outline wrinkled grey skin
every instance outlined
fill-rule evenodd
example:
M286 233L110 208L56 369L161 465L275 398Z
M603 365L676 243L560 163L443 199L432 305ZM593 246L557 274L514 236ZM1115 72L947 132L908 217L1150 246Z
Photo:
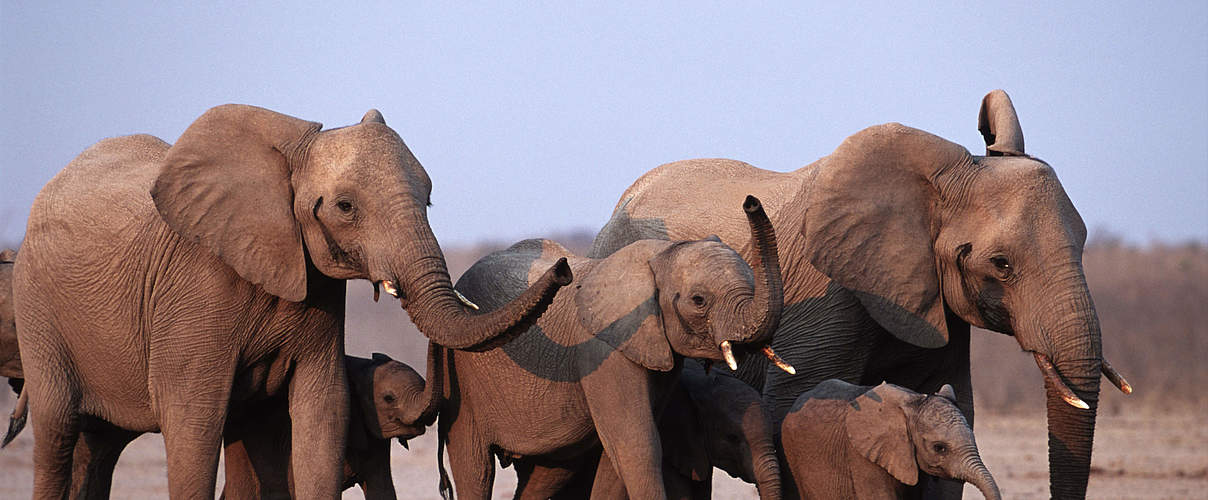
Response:
M335 497L339 492L349 410L343 335L346 280L391 281L415 325L434 341L454 347L470 347L530 325L570 276L564 262L509 305L480 314L459 302L426 216L431 186L426 172L377 111L369 111L357 125L322 131L321 125L253 106L223 105L205 112L171 145L147 134L106 139L85 150L43 188L31 208L20 257L13 270L16 322L34 429L34 497L55 499L70 493L73 464L82 452L117 449L133 434L158 431L164 433L170 496L177 498L212 496L224 422L231 405L283 396L293 421L292 468L300 497Z
M767 341L766 334L778 319L780 307L779 274L773 233L758 200L749 197L743 205L748 219L748 237L759 250L749 266L734 250L713 239L679 242L649 240L634 243L603 260L586 259L571 255L563 246L548 240L527 240L478 260L459 280L456 288L486 309L526 287L538 271L557 258L569 258L578 284L560 293L536 326L499 348L482 352L448 351L446 393L440 409L440 440L447 445L458 498L467 499L489 498L493 484L496 454L506 463L516 462L520 476L518 498L546 498L560 490L561 485L599 444L605 450L599 468L618 471L616 484L634 498L665 498L657 418L686 357L720 360L723 341L738 344Z
M952 387L946 385L935 395L924 395L887 383L875 387L859 386L832 379L801 395L783 422L781 432L786 468L784 479L786 498L837 498L870 499L907 498L906 486L916 484L922 472L937 477L964 480L976 486L988 500L1001 500L1001 495L992 476L981 460L972 431L957 407Z
M799 370L797 375L785 374L758 359L741 367L740 377L761 390L776 422L782 419L798 396L831 377L871 386L885 380L927 394L949 383L969 423L974 421L969 349L970 325L1014 336L1022 350L1049 358L1058 376L1045 380L1049 438L1050 491L1054 498L1083 498L1088 480L1103 357L1099 322L1081 265L1087 229L1057 178L1057 169L1026 153L1017 112L1004 92L993 91L983 100L978 127L987 143L985 156L975 156L962 146L920 130L893 123L870 127L849 137L830 154L793 172L769 172L735 160L699 159L664 164L642 176L621 196L610 220L596 237L588 257L601 258L632 241L643 239L686 240L713 234L739 249L745 238L741 220L726 215L729 206L751 192L766 202L778 236L785 291L785 310L772 344L778 354ZM918 493L929 497L960 498L961 484L923 480ZM1077 408L1064 401L1057 383L1066 384L1089 408Z
M439 395L440 389L426 386L424 379L409 366L376 352L371 359L346 356L346 362L351 389L351 407L348 444L345 454L343 489L359 485L368 500L393 500L396 496L390 468L390 439L396 439L405 446L408 440L423 434L435 417L435 395ZM290 419L285 406L278 403L266 408L264 404L249 406L230 419L224 433L225 482L223 496L230 499L259 498L290 498L292 489L289 474L289 439Z

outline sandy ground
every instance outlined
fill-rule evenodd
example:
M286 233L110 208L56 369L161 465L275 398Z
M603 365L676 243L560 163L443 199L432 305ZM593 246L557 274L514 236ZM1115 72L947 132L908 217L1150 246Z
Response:
M1201 417L1189 415L1156 417L1100 416L1088 498L1103 499L1181 499L1208 498L1208 423ZM976 432L984 460L995 475L1006 499L1048 498L1046 438L1043 418L979 415ZM162 440L159 435L146 435L134 442L119 461L113 492L113 498L166 498L166 480ZM393 468L396 488L401 499L438 499L434 438L431 433L411 442L411 450L393 445ZM29 498L32 481L32 433L27 429L14 443L0 451L0 498ZM715 499L756 498L753 487L715 470ZM508 468L497 473L494 498L511 498L515 485L515 474ZM0 414L7 415L14 398L0 395ZM344 498L362 498L360 491L355 488L344 492ZM975 489L967 486L965 498L981 498Z

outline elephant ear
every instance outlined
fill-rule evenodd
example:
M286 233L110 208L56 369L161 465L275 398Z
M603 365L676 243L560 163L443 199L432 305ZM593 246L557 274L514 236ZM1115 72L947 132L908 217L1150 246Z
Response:
M300 227L294 216L290 158L320 129L322 125L253 106L227 104L210 109L193 123L167 152L151 193L156 207L164 221L180 235L209 249L243 278L262 287L266 292L291 301L302 301L306 295L306 265Z
M674 367L674 360L670 345L665 334L653 272L647 263L650 255L673 243L665 241L641 240L625 247L605 259L598 261L583 279L575 297L577 318L580 324L590 334L619 350L625 357L651 370L668 371Z
M906 485L915 485L918 480L918 466L907 426L906 415L902 408L904 396L894 393L906 391L889 384L883 383L853 400L845 419L846 433L854 450L866 458L884 469L896 479Z
M928 133L897 124L886 124L864 130L850 137L819 165L807 192L805 217L800 230L806 241L806 255L813 266L843 287L853 292L876 322L899 339L920 347L937 348L947 344L948 335L939 276L933 244L939 227L932 213L940 199L933 181L945 167L961 164L971 158L964 148Z
M1024 139L1021 127L1014 107L1009 97L1004 91L999 89L990 92L983 99L979 113L978 128L984 139L987 156L1025 156Z

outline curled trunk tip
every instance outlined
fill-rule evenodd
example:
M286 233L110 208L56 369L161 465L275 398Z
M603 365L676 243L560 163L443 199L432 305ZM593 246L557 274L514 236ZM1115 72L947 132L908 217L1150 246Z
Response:
M743 208L747 216L751 232L751 245L756 261L750 263L754 275L755 295L744 316L755 328L750 337L742 339L743 343L765 344L770 341L771 334L777 329L783 306L783 287L775 231L759 199L749 194L744 201Z

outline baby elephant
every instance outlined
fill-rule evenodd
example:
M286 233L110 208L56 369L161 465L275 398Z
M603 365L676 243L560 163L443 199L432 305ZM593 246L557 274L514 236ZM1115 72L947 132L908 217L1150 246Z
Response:
M390 468L389 440L395 438L406 448L407 440L423 434L426 426L434 421L441 391L438 377L428 377L435 382L426 386L424 379L409 366L376 352L371 359L345 356L350 388L351 407L345 457L343 490L359 484L367 499L396 499ZM233 415L225 430L226 481L223 496L228 499L291 498L293 481L289 465L291 433L287 406L276 401L266 401ZM434 367L429 349L429 368Z
M711 499L712 468L716 467L735 477L756 485L761 499L780 498L780 473L770 418L762 406L760 393L722 368L707 372L699 362L686 360L678 383L659 421L659 429L663 447L664 477L668 499Z
M783 451L787 468L785 490L790 493L794 487L804 498L903 498L906 486L917 484L920 470L937 477L964 480L976 486L987 499L999 500L1001 496L992 476L981 460L972 431L956 406L953 388L945 384L936 395L923 395L886 382L874 387L854 385L831 378L797 398L781 427Z

